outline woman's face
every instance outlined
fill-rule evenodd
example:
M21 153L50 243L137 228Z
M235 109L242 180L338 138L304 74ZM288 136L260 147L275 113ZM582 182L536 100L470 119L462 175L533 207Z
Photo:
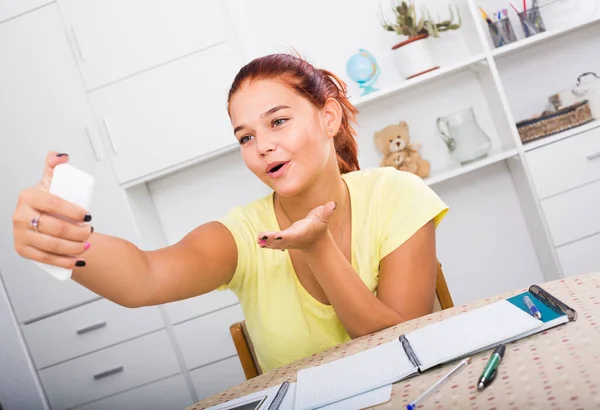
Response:
M267 185L282 196L293 196L304 190L315 176L324 170L332 154L336 162L332 139L334 132L329 132L327 128L335 127L335 133L340 125L333 124L327 109L318 110L306 99L298 95L291 87L280 81L272 80L259 80L244 83L230 99L229 109L235 136L241 146L242 157L247 167Z

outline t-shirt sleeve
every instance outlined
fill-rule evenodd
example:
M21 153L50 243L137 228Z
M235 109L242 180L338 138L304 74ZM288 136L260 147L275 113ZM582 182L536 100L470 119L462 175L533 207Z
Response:
M256 253L255 239L252 234L252 230L245 216L239 207L236 207L223 217L217 220L227 228L231 233L235 241L237 248L237 264L235 272L229 282L218 287L217 290L231 290L238 294L240 289L243 287L247 279L249 267L257 265L252 261L256 259L255 251Z
M380 205L380 257L383 258L400 246L427 223L433 219L436 228L448 211L448 207L428 185L420 177L411 173L394 170L385 176L385 180L382 187Z

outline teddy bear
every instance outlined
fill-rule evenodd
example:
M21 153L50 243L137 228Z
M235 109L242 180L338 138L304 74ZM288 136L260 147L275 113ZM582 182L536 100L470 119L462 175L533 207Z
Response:
M389 125L374 134L375 142L378 148L384 156L379 166L392 166L399 170L413 173L422 178L429 176L431 167L429 161L422 158L419 149L422 147L417 143L411 143L408 124L404 121L399 122L401 123Z

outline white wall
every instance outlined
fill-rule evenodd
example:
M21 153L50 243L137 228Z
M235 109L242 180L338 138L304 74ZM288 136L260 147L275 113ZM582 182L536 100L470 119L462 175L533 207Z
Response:
M47 409L47 405L42 395L38 380L15 318L5 290L1 274L0 277L0 404L4 410L19 410L26 409L30 410Z

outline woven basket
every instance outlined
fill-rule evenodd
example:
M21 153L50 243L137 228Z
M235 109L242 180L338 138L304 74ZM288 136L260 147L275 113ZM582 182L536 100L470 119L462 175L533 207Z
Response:
M594 120L587 100L534 119L525 120L517 123L517 128L522 142L528 142L573 128Z

